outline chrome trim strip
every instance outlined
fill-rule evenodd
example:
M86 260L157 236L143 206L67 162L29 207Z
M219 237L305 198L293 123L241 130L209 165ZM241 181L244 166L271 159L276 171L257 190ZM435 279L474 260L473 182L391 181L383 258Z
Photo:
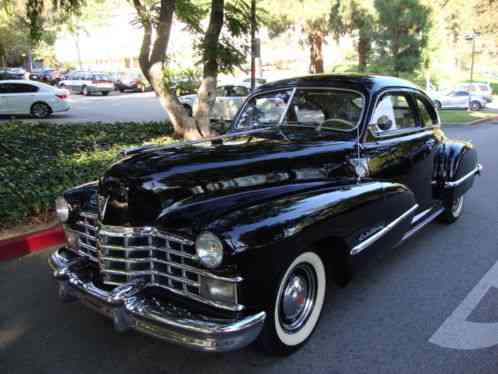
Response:
M425 220L421 222L406 233L404 235L401 240L399 244L407 240L408 239L421 229L431 222L441 214L444 210L444 208L440 208L432 214Z
M159 230L154 227L149 226L139 227L127 227L115 226L101 225L99 233L103 235L113 236L118 237L127 237L136 235L143 236L152 235L150 236L155 236L182 244L190 246L194 245L194 242L188 239L182 238L173 234L167 233Z
M82 216L83 217L88 218L93 220L97 220L97 216L96 214L85 211L83 211L78 214Z
M164 277L180 283L183 283L193 287L200 287L200 283L191 280L187 278L182 278L169 274L157 271L151 270L146 270L140 271L142 270L131 271L121 270L103 269L99 272L106 274L120 275L129 276L129 275L137 277L147 275L152 275ZM155 282L150 282L151 285Z
M419 213L413 217L412 221L412 225L416 224L421 219L428 213L433 209L431 208L429 208Z
M150 296L146 296L143 292L147 285L142 280L134 280L118 287L111 291L106 291L97 287L90 281L86 281L84 261L71 259L63 255L65 250L59 249L49 257L49 264L59 285L59 294L68 301L68 296L80 300L83 304L112 319L116 330L121 331L132 329L194 350L222 352L239 349L253 342L261 331L267 314L263 312L236 318L216 318L196 313L169 302Z
M483 165L479 164L474 169L464 176L459 179L455 181L447 182L445 182L445 188L453 188L458 186L464 182L469 178L476 174L480 174L483 169Z
M416 204L409 209L399 217L390 223L382 229L354 247L353 248L350 253L352 255L356 255L360 253L378 240L385 235L390 231L398 224L411 214L419 208L418 204Z

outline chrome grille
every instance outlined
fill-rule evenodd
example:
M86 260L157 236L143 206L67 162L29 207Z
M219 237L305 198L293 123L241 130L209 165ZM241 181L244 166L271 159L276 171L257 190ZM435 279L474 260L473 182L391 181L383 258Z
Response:
M162 232L150 227L144 228L133 228L109 226L102 226L98 228L97 216L92 213L82 212L77 223L76 230L79 235L79 243L78 254L84 256L99 264L102 283L109 285L122 285L136 278L145 279L149 286L156 286L201 302L231 310L239 310L243 307L239 305L220 305L204 298L200 294L200 285L203 278L207 277L232 282L240 282L242 278L227 278L217 276L198 267L198 263L193 242L177 236Z

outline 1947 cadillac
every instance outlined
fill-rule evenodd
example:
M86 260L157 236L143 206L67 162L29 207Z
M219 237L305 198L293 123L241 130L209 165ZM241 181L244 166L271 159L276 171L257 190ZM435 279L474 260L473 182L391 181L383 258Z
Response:
M151 145L125 151L121 160L110 167L99 180L67 191L56 202L57 213L65 228L67 245L51 255L49 262L57 281L60 298L65 301L77 300L111 318L117 331L132 329L193 349L207 351L226 351L238 349L256 340L271 354L291 354L306 342L317 325L323 307L328 281L345 286L353 274L351 265L353 257L402 243L434 219L448 223L456 221L463 212L464 196L481 170L476 151L470 143L449 140L441 130L437 112L427 95L409 82L390 77L321 75L284 80L262 86L250 95L241 108L227 134L208 140L167 146Z

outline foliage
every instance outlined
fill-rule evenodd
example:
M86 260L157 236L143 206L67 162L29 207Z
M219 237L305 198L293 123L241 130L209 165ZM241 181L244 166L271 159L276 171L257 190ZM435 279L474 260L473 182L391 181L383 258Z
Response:
M161 123L73 124L69 125L51 124L37 124L18 122L7 122L0 125L0 153L2 157L0 164L0 215L0 229L37 217L47 216L53 208L53 201L62 191L73 186L96 179L117 157L119 151L126 147L140 145L145 142L158 143L170 142L171 138L164 134L171 134L171 126Z
M329 23L332 31L336 39L344 35L352 35L356 33L358 37L357 43L358 61L358 67L360 71L366 71L371 50L371 45L374 39L375 21L373 5L372 1L368 0L335 0L332 6Z
M178 96L184 95L191 94L195 93L199 87L202 74L198 69L194 69L190 68L182 69L181 67L177 68L172 67L169 65L163 70L164 78L164 84L168 87L170 91L174 93Z
M430 13L430 8L421 4L420 0L375 0L375 5L378 15L378 27L376 39L377 63L385 66L385 71L397 75L403 72L411 72L420 68L423 64L423 53L428 43L428 37L431 26Z

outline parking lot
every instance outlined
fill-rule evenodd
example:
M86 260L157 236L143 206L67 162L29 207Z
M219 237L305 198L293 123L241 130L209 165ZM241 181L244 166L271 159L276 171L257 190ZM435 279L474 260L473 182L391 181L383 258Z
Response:
M122 93L114 91L108 96L94 95L96 96L84 96L77 94L71 94L69 99L71 103L72 107L70 111L61 113L56 113L41 122L66 123L99 122L125 122L129 121L138 122L163 121L168 118L166 113L160 105L158 100L153 92L139 93L128 92ZM1 116L0 122L10 120L10 116ZM29 116L18 116L17 118L23 120L32 120Z
M456 224L448 226L433 223L401 247L379 253L368 253L355 264L357 270L351 284L343 289L329 287L323 315L316 331L307 346L289 358L269 358L251 347L238 352L223 354L196 353L134 333L120 334L114 331L111 322L78 304L62 304L57 300L56 289L47 266L48 251L0 264L0 293L3 297L0 307L0 373L187 373L201 372L278 373L320 372L329 373L496 373L498 369L497 355L498 339L498 236L496 232L498 217L496 193L498 162L495 143L498 136L498 123L471 127L448 127L447 134L452 138L472 140L477 146L484 172L466 198L463 217ZM139 107L150 105L146 111L156 106L153 94L127 94L120 96L77 98L82 110L90 116L93 101L127 114L132 112L131 103ZM129 105L115 105L116 97L127 98Z

